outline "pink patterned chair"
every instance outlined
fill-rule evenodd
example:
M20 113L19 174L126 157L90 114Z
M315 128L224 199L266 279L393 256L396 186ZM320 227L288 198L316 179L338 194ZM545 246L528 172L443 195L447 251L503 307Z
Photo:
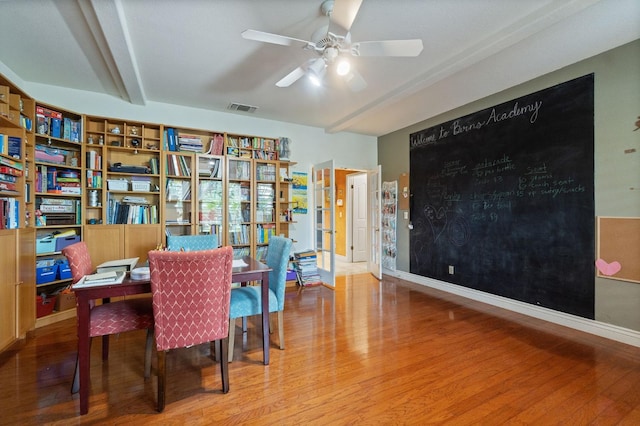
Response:
M145 379L150 376L151 347L153 340L153 317L151 297L128 299L111 303L107 300L103 300L103 304L92 307L90 315L90 337L102 336L102 358L104 362L108 359L109 343L109 335L134 330L147 329L147 345L145 361ZM68 259L74 284L84 276L94 272L88 248L85 242L79 242L66 247L61 251ZM72 393L78 392L79 386L78 362L76 362L76 369L74 375L72 387Z
M227 358L229 327L229 315L233 252L229 245L218 249L186 252L152 251L148 253L155 324L155 335L158 358L158 411L162 412L165 406L166 386L166 352L171 349L186 347L209 342L213 354L213 343L219 340L221 347L221 361L222 391L226 394L229 389L228 366Z

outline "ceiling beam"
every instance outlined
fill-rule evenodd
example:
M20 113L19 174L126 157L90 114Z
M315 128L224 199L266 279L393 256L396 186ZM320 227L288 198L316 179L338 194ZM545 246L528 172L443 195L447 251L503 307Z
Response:
M137 105L145 105L146 101L145 95L128 30L124 13L120 0L92 0L88 2L77 0L78 5L85 20L109 76L120 94L121 98ZM83 40L77 40L80 46L84 45ZM57 2L59 9L65 2ZM95 63L94 68L100 65Z

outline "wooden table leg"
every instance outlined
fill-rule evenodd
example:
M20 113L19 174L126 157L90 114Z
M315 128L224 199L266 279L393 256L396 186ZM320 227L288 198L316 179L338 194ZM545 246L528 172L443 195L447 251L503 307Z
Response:
M77 303L77 307L78 353L80 388L79 392L80 396L80 415L88 414L89 397L90 369L90 347L89 324L89 318L90 312L89 301L84 298L80 297Z

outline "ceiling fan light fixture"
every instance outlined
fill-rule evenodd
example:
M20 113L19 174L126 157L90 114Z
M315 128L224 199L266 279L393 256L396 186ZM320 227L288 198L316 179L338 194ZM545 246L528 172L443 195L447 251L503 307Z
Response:
M340 76L344 76L348 74L349 73L351 68L350 63L347 58L341 58L337 63L336 69L336 73Z

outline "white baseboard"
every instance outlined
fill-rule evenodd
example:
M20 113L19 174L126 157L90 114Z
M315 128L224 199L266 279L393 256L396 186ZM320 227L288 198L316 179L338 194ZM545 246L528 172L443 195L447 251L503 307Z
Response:
M637 347L640 347L640 332L617 326L592 320L542 307L487 293L457 285L401 271L383 269L384 274L395 277L414 283L446 292L522 314L581 331Z

